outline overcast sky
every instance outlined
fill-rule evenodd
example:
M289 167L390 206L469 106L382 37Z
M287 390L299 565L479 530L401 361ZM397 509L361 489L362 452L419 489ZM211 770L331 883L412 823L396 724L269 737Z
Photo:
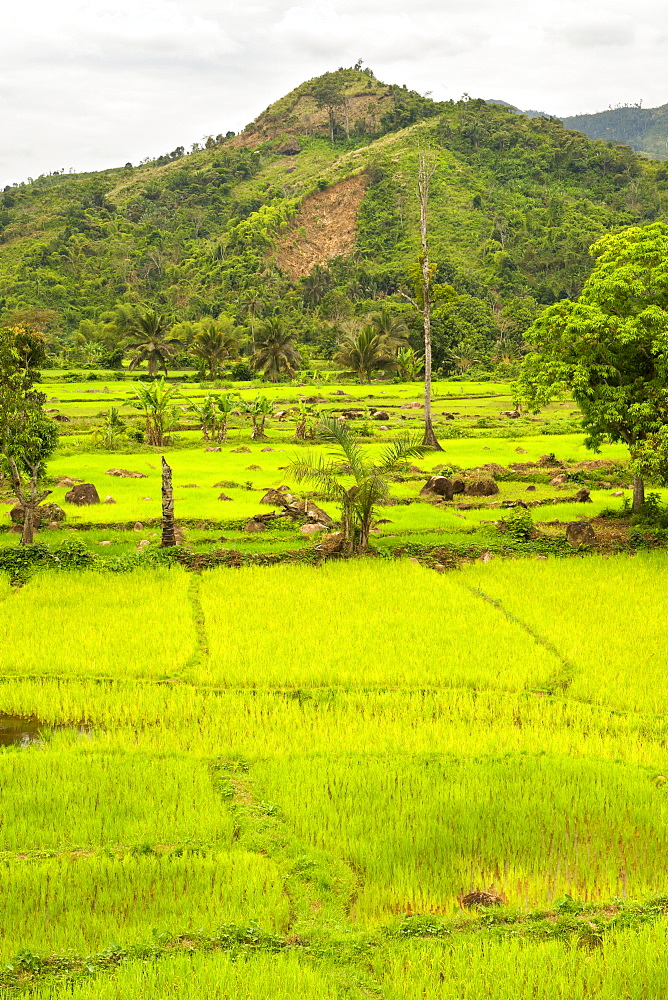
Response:
M438 99L457 98L466 92L560 115L603 110L612 104L642 101L647 108L668 102L666 0L607 1L559 0L469 0L304 0L296 6L282 0L71 0L36 0L4 6L0 41L0 186L58 169L91 170L138 161L231 129L238 132L270 103L304 80L340 66L351 66L360 58L385 82L402 84Z

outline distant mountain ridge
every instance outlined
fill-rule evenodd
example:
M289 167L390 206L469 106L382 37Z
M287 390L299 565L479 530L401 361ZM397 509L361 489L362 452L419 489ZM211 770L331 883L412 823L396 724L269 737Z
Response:
M668 160L668 104L653 108L643 108L639 105L625 105L594 113L562 117L535 110L523 110L505 101L491 98L488 103L497 104L530 118L536 117L557 118L568 128L581 132L589 138L595 140L600 139L614 143L625 143L636 151L656 159Z

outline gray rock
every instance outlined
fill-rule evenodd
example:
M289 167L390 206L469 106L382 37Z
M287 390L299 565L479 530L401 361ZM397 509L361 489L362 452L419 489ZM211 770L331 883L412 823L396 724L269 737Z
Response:
M482 497L495 495L499 493L499 488L493 479L480 479L466 484L464 494L470 496L480 496Z
M588 521L582 522L572 522L567 525L566 530L566 538L570 545L577 548L583 545L588 545L593 544L596 540L596 535L594 529Z
M101 503L96 487L92 484L88 483L84 483L75 486L65 494L65 501L79 506L86 505L93 505Z

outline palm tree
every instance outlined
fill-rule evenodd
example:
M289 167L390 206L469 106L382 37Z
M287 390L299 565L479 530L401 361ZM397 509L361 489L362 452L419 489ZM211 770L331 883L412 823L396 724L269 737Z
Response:
M262 322L258 330L257 341L257 346L250 360L253 368L257 371L262 371L265 377L275 383L283 373L293 376L297 368L301 366L302 360L296 348L293 335L286 329L284 321L281 317L270 317Z
M289 469L298 482L311 481L330 498L340 503L344 555L360 554L367 549L371 527L378 508L389 496L388 477L405 459L422 455L427 448L408 437L395 441L383 451L378 461L374 462L360 448L349 425L332 417L322 417L319 429L323 439L337 445L344 463L321 456L309 455L292 463Z
M396 342L404 341L409 333L408 328L402 316L393 313L384 305L377 314L370 316L370 321L371 325L378 334L387 338L389 341Z
M222 361L227 360L235 355L238 349L238 342L236 338L223 330L213 324L200 330L194 335L191 351L194 355L206 363L209 369L209 377L213 380Z
M239 299L239 304L243 313L245 314L249 321L251 332L251 342L255 350L255 325L258 316L263 310L265 306L265 302L263 297L259 291L255 289L246 289L241 295Z
M126 346L136 352L129 366L130 370L134 370L142 361L147 361L149 374L154 377L160 367L167 376L167 361L171 360L175 347L181 346L181 341L175 338L168 338L169 326L169 321L155 310L149 310L135 318L130 331L130 339Z
M267 416L271 415L273 411L271 401L265 396L259 393L254 399L246 401L244 412L249 416L252 425L251 440L266 440L265 423Z
M345 334L340 341L334 360L344 365L346 369L359 375L360 384L371 381L371 375L374 370L393 368L396 364L396 358L393 352L393 344L385 335L378 333L370 323L358 331L352 331Z

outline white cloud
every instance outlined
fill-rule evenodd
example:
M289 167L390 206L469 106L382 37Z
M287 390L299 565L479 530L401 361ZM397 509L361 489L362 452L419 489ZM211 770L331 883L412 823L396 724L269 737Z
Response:
M662 0L637 0L631 16L625 0L594 0L585 7L579 0L505 0L414 0L409 6L396 0L251 0L243 4L229 0L89 0L33 0L29 15L16 4L4 11L0 40L0 114L3 124L0 184L60 168L94 169L155 155L212 133L242 128L267 105L307 78L363 57L381 79L432 93L436 99L457 98L464 92L563 114L597 110L615 103L642 99L646 107L668 101L663 69L665 33Z

